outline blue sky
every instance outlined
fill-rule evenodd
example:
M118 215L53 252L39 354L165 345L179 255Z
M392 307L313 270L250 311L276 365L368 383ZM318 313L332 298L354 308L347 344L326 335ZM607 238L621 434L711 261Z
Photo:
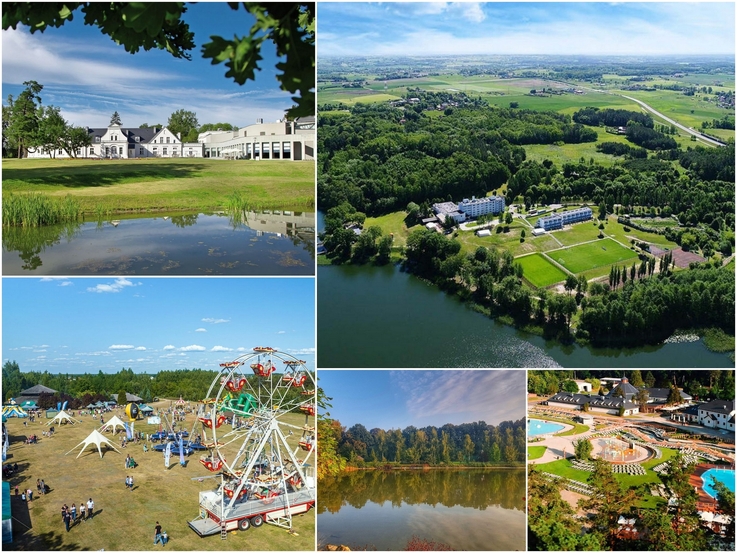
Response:
M324 56L359 55L461 55L466 54L587 55L735 54L735 3L729 3L504 3L443 2L439 3L318 3L318 60Z
M216 369L219 363L230 361L258 346L269 346L306 360L308 369L315 369L314 279L310 278L107 278L24 278L3 278L2 287L2 361L16 360L22 371L47 370L51 373L115 372L128 366L136 372L154 372L187 368Z
M63 116L76 125L96 127L107 126L114 111L119 111L124 126L135 127L143 123L165 125L170 114L180 108L196 112L200 124L226 122L242 127L255 122L258 117L270 122L280 119L292 104L290 94L280 90L274 66L277 60L274 44L267 41L262 49L262 71L256 73L257 80L241 86L224 76L227 69L224 64L214 65L202 58L201 47L213 34L227 38L246 35L254 19L242 7L235 12L224 3L189 4L184 18L194 33L195 49L191 50L192 61L180 60L161 50L141 51L131 55L94 27L84 25L81 11L75 12L73 20L60 28L32 34L25 28L2 30L2 74L3 104L9 94L16 96L23 88L23 81L34 80L45 86L41 94L44 104L62 107Z
M348 427L361 422L367 429L378 428L405 428L409 426L424 427L429 425L440 426L447 423L457 424L480 421L495 425L505 420L518 420L526 415L526 374L524 370L404 370L334 370L320 369L318 373L318 381L328 397L332 397L330 415Z

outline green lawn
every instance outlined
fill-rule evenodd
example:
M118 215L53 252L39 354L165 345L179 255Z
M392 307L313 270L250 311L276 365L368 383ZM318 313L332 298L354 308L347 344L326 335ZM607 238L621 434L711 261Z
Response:
M106 160L62 160L36 159L2 160L2 194L12 193L36 192L59 197L70 195L80 202L84 212L95 212L98 207L110 212L165 210L215 210L224 208L227 196L237 191L244 195L254 207L281 208L314 207L314 162L266 161L235 161L180 158L176 159Z
M32 428L24 428L21 419L11 418L8 423L10 434L9 461L18 463L21 470L10 479L11 486L36 489L35 480L42 477L52 490L46 495L37 497L28 505L12 497L13 515L25 521L29 529L14 521L14 542L9 548L21 550L151 551L162 547L153 545L154 527L157 519L171 539L165 548L179 551L314 550L316 509L293 518L295 535L269 524L243 532L230 532L224 542L217 535L201 538L186 524L199 516L198 493L214 488L219 480L200 464L198 452L187 458L187 467L180 467L176 454L167 470L161 453L150 451L144 454L140 444L121 449L119 437L112 440L121 453L102 447L103 457L89 447L77 460L78 451L65 455L100 425L89 416L81 416L79 425L59 427L53 437L40 437L36 445L25 445L21 437L47 429L44 418ZM78 523L66 532L60 516L61 504L76 505L92 496L97 514L92 520ZM143 420L134 423L136 430L148 433L158 430L158 425L149 425ZM130 454L139 465L133 470L123 468L126 454ZM305 416L288 414L289 422L300 426L304 424ZM134 476L134 490L129 492L124 485L126 475ZM300 433L296 432L286 440L295 448ZM191 430L195 415L189 414L183 426ZM153 408L168 408L171 401L161 401ZM116 414L123 417L121 408Z
M533 460L541 458L544 454L547 448L546 446L527 446L528 456L528 460Z
M422 227L417 225L408 230L405 223L406 212L402 211L392 213L377 217L367 217L364 223L364 228L368 228L372 226L377 226L381 228L383 236L394 234L393 246L405 246L407 238L411 232Z
M524 276L534 287L546 287L566 279L567 274L553 264L539 253L535 253L517 258L516 262L522 266L524 271Z
M554 231L554 236L565 246L573 246L585 242L596 240L599 232L598 225L598 220L587 221L565 226L560 230ZM604 231L606 234L606 227Z
M589 270L637 258L637 254L633 251L622 246L613 240L606 238L589 243L549 252L549 256L575 274L581 273Z

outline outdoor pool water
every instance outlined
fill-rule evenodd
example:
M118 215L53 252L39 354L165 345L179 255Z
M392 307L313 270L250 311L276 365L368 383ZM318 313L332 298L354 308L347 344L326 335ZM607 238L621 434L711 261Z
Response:
M727 488L733 492L735 491L735 471L730 469L709 469L701 475L701 477L704 483L703 487L704 491L712 497L716 498L717 494L716 490L714 488L712 477L727 486Z
M562 424L554 423L546 421L531 419L528 424L528 436L538 436L546 434L551 434L559 431L566 427Z

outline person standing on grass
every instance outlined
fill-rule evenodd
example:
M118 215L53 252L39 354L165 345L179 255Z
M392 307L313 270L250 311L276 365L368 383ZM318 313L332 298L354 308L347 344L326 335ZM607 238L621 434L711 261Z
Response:
M162 534L161 535L162 528L158 521L156 521L155 531L154 544L155 545L160 542L164 545Z
M77 511L75 503L73 503L70 510L72 524L76 523Z
M45 482L42 478L41 483L41 494L44 495L45 495L46 491L46 487Z
M87 506L88 518L91 519L93 518L94 508L94 503L91 497L87 502Z
M134 481L133 483L133 478L131 475L129 478L129 487L130 491L133 491L133 487Z
M69 513L65 511L63 516L63 520L66 528L66 531L69 532L70 526L71 517Z
M83 523L85 521L86 515L85 504L83 500L80 505L80 519Z

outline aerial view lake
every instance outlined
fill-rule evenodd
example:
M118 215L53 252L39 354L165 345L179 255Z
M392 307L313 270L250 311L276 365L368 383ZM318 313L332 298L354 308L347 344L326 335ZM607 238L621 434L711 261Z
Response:
M474 311L454 297L392 265L382 266L345 266L319 266L318 271L318 363L320 367L350 368L459 367L516 367L541 368L561 366L574 368L607 367L649 367L654 368L735 367L728 355L709 351L701 340L630 348L595 348L561 344L504 325Z
M123 216L97 223L74 223L36 228L3 228L3 275L229 275L314 275L315 235L315 213L284 210L247 212L245 220L237 221L223 213L175 213L140 216Z
M485 469L451 470L366 471L351 472L320 482L318 489L318 549L330 543L346 545L353 549L380 550L403 550L413 537L445 544L456 550L524 550L526 541L525 473L523 469Z

